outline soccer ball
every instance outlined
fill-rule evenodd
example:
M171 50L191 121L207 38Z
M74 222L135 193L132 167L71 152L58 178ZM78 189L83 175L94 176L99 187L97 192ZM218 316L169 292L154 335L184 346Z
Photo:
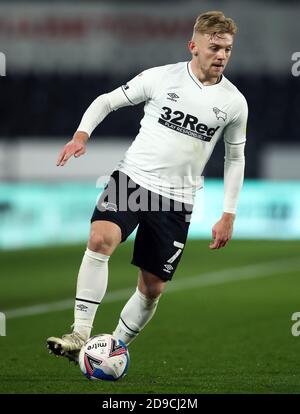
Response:
M129 363L129 353L125 344L120 340L118 340L109 334L98 334L98 335L91 337L81 349L79 356L79 365L82 372L88 379L93 380L115 381L120 379L126 375Z

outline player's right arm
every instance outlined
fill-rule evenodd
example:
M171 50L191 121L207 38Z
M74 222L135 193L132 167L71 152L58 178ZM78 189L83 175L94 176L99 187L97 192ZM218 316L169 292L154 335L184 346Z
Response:
M76 131L71 141L66 144L59 155L57 162L57 166L64 166L65 164L71 156L78 157L84 154L86 150L86 144L93 131L99 123L103 121L106 116L113 110L117 109L117 103L120 106L130 105L130 102L126 98L120 88L108 94L104 94L97 97L86 110Z
M66 144L63 149L60 153L56 164L58 166L64 166L65 164L71 156L78 157L84 154L86 150L86 143L89 137L87 133L83 131L76 131L73 137L73 139Z
M86 149L86 143L94 130L104 119L109 113L122 107L131 105L135 105L152 97L153 89L160 68L153 68L147 70L134 78L125 85L122 86L109 93L98 96L86 110L76 131L71 141L68 142L60 153L57 162L57 166L63 166L71 156L79 157L84 154Z

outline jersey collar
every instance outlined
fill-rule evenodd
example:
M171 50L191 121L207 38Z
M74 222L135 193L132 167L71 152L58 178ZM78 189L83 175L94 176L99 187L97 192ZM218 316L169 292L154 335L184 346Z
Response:
M209 87L213 87L217 86L221 83L222 83L224 77L225 76L221 75L221 79L215 84L211 85L203 85L203 84L194 74L191 67L191 61L187 62L187 70L189 75L192 79L197 85L200 89L203 89Z

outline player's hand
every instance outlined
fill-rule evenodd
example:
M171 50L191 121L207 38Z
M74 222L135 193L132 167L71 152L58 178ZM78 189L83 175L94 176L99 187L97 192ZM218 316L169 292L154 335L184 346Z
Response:
M233 224L235 216L234 214L227 213L223 213L223 215L221 219L213 226L212 231L213 242L210 243L209 246L210 249L218 249L222 247L225 247L227 243L231 238L233 230Z
M81 131L77 131L74 135L72 140L68 142L60 153L56 164L58 166L64 166L65 164L71 156L78 157L84 154L86 150L86 143L89 137L87 133Z

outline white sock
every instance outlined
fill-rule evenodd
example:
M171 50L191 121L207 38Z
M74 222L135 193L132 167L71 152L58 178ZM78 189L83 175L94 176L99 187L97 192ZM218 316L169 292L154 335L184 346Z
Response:
M152 318L156 310L157 306L160 296L154 299L149 299L143 294L137 288L135 292L128 301L122 310L118 324L113 334L116 338L121 340L127 345L135 339L138 334Z
M86 338L89 338L92 330L93 324L97 309L105 294L108 280L108 264L109 256L92 251L87 248L83 257L78 276L77 283L76 298L74 312L74 323L73 327L75 331L79 333Z

